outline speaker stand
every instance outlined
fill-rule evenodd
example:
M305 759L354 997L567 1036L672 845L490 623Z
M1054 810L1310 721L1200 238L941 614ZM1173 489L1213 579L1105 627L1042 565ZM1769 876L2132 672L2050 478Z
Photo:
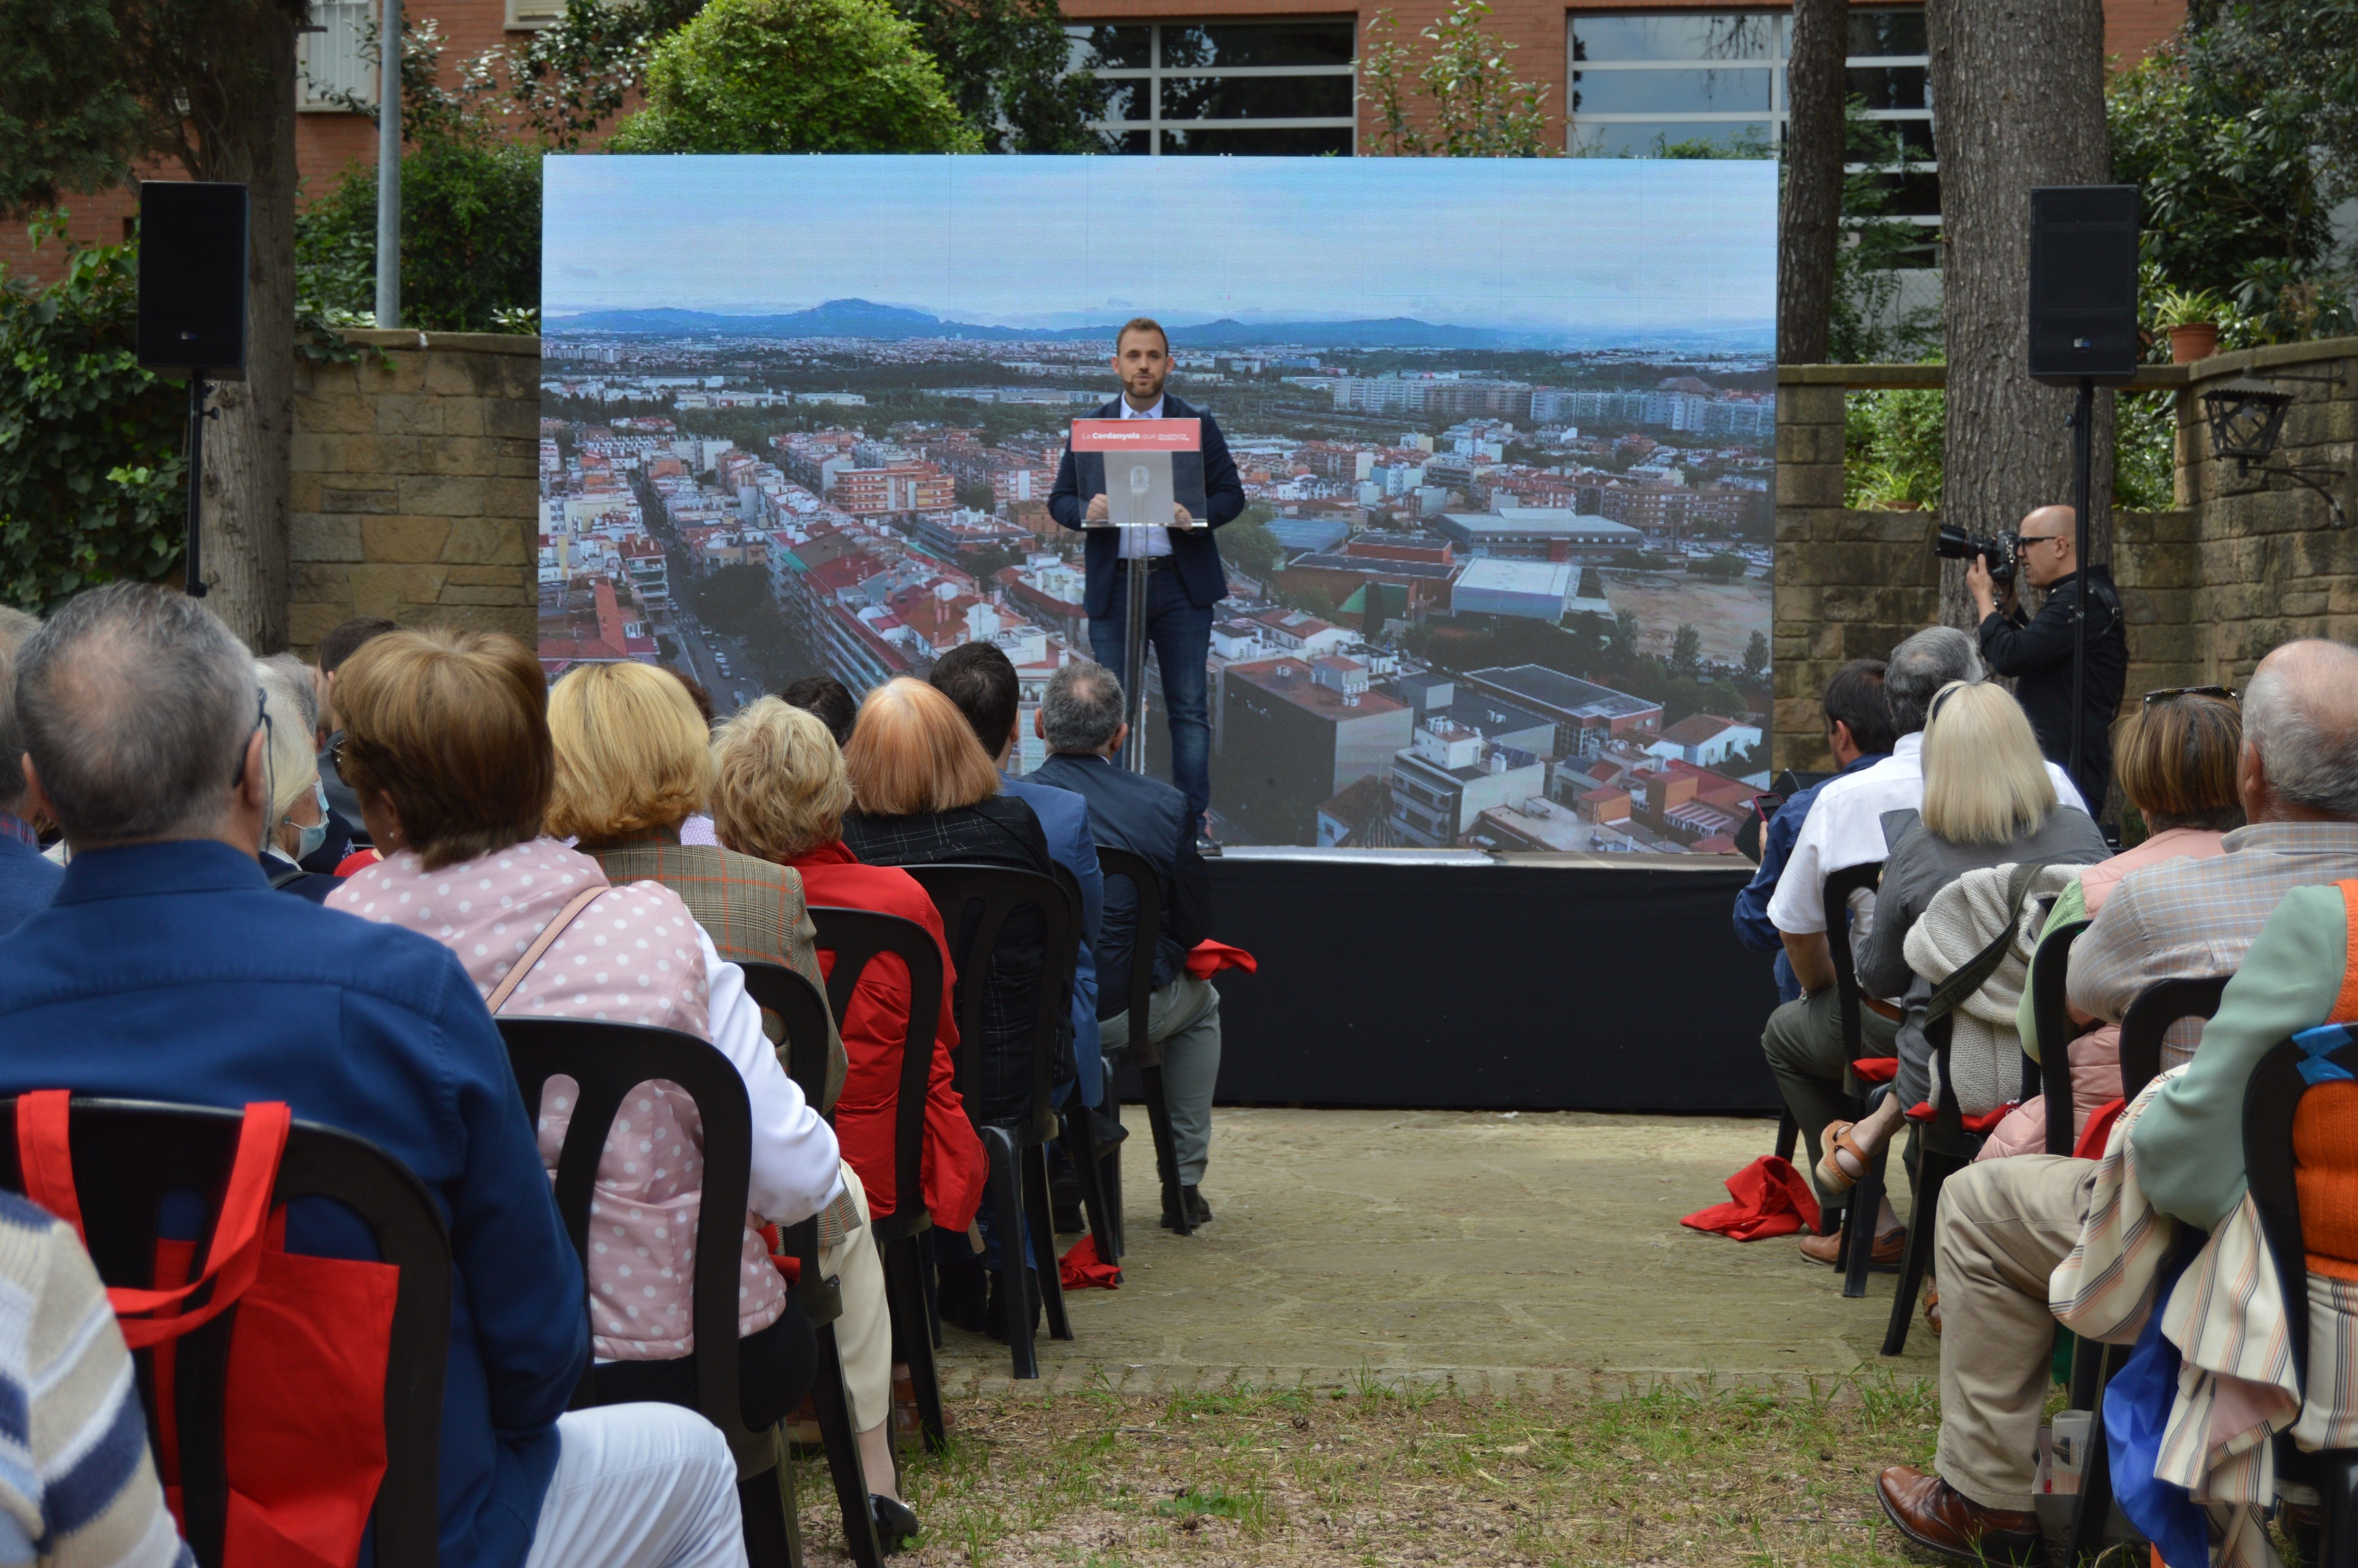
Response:
M2073 619L2072 706L2069 767L2075 788L2082 784L2086 756L2085 718L2088 614L2092 564L2090 558L2094 379L2084 376L2078 379L2074 410L2070 421L2073 436L2073 504L2075 515L2075 555L2079 581L2079 598ZM2105 806L2103 801L2087 802L2091 817L2100 817Z
M202 441L204 423L211 415L204 406L209 386L201 369L189 371L189 424L187 451L186 531L184 554L187 596L194 598L205 597L208 590L200 574L200 516L202 470Z

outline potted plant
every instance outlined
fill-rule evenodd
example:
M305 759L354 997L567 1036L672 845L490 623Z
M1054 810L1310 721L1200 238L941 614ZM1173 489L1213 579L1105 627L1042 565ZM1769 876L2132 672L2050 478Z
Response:
M2165 287L2154 300L2153 314L2156 327L2167 336L2170 346L2171 362L2181 364L2205 359L2216 352L2226 304L2215 292L2207 289L2183 290Z

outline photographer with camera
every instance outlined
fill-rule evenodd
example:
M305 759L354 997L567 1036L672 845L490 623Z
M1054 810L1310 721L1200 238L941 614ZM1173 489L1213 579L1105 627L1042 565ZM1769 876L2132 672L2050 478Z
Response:
M1982 656L1994 673L2016 679L2017 698L2047 759L2070 767L2072 732L2074 623L2085 600L2089 607L2082 757L2074 779L2093 815L2103 810L2111 777L2110 727L2121 701L2125 676L2126 653L2122 609L2107 571L2098 567L2082 570L2076 555L2075 514L2071 506L2050 505L2030 511L2013 535L1976 539L1945 527L1936 549L1942 556L1969 559L1965 583L1979 613L1978 638ZM2047 593L2037 617L2028 617L2015 600L2016 579Z

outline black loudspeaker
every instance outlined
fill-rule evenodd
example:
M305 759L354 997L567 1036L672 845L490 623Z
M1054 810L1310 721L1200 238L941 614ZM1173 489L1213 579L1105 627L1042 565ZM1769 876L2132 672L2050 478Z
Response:
M2086 378L2101 384L2126 384L2141 359L2137 314L2140 189L2136 186L2041 187L2031 190L2028 298L2028 372L2034 381L2068 386Z
M243 184L151 181L141 182L136 344L137 362L147 368L200 370L212 379L243 379L246 357L246 308L249 248L247 189Z

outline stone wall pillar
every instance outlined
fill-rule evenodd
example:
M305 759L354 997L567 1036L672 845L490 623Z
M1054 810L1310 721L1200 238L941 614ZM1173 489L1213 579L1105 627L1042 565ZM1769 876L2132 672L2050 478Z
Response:
M307 656L328 629L355 614L381 615L406 625L448 624L509 632L530 642L535 634L539 339L525 336L358 330L343 334L363 351L357 363L297 362L288 633L295 651Z

